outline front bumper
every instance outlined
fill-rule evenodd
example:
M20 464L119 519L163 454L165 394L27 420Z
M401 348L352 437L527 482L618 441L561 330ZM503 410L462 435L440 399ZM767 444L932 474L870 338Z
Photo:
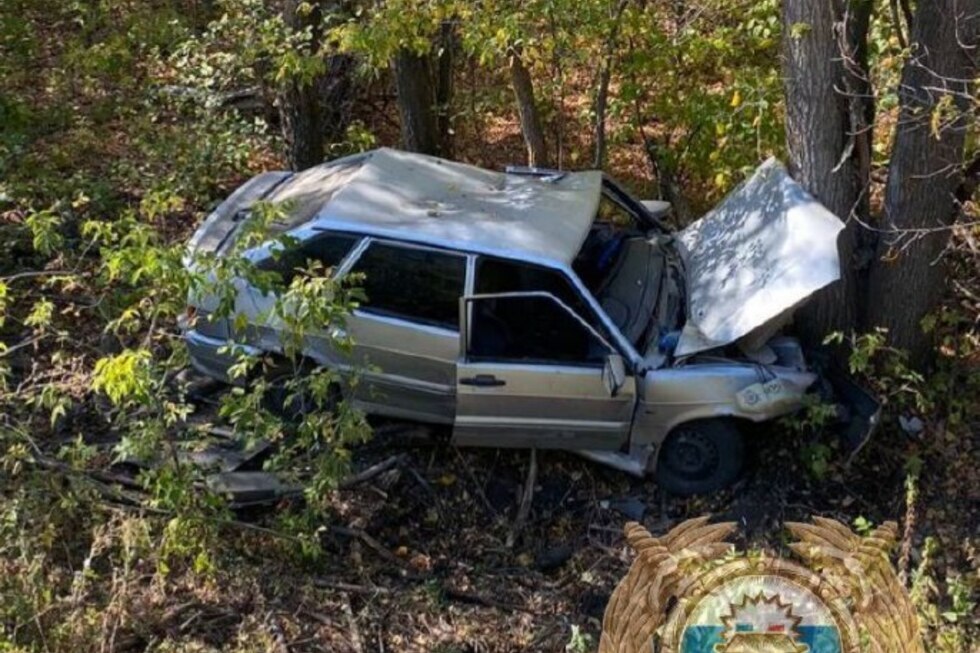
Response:
M882 410L880 402L873 394L856 382L827 350L818 349L807 353L823 382L821 390L822 399L837 406L838 418L836 429L844 449L848 453L849 459L853 459L872 437L879 423Z

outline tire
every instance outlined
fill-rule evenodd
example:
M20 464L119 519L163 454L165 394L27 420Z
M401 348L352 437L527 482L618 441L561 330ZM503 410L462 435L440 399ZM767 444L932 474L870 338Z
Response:
M678 425L668 435L659 451L655 475L655 479L662 488L676 495L685 496L713 493L728 487L737 480L742 471L744 463L744 440L733 419L713 418L692 421Z

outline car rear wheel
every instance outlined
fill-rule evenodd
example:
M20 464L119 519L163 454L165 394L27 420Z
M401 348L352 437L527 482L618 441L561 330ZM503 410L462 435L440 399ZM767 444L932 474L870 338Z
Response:
M741 473L744 462L744 440L733 419L716 418L691 421L675 427L666 438L659 454L655 476L659 485L671 493L684 496L711 493L725 488L733 483Z

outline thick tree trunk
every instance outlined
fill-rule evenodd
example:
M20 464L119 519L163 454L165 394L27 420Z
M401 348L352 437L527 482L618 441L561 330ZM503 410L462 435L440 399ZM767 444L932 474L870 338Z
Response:
M945 272L940 257L949 237L948 228L957 213L956 195L964 166L964 144L969 121L966 111L971 93L970 80L977 74L975 62L980 16L974 0L931 0L918 2L909 37L911 55L904 67L900 88L901 108L890 165L885 200L884 233L878 245L878 256L869 276L869 307L867 327L887 327L891 344L908 351L915 366L927 366L933 356L931 341L921 328L922 319L937 306L945 288Z
M399 108L401 119L402 144L406 150L433 155L441 155L436 101L429 58L403 49L395 57L394 70Z
M858 224L849 218L859 207L862 190L862 176L859 163L861 145L852 128L852 101L845 94L849 75L842 62L842 45L864 39L867 33L852 32L845 27L845 16L836 13L835 4L829 0L783 0L783 41L786 103L786 132L791 170L797 180L813 195L849 225L838 239L842 272L841 281L819 292L796 316L801 336L810 343L819 343L830 331L849 331L857 325L858 275L855 259Z
M548 163L547 150L538 110L535 99L532 80L529 73L522 60L520 52L514 50L510 56L509 66L512 84L516 100L521 128L528 154L528 165L535 167L546 167Z
M437 128L440 138L440 146L442 157L453 158L454 150L452 119L452 103L454 92L454 66L458 42L454 22L446 20L442 23L438 43L438 50L435 57L436 80L435 89L435 98L437 114Z
M287 79L280 88L277 100L289 166L295 170L302 170L324 161L327 145L343 139L350 121L350 112L353 95L352 75L354 63L349 55L337 54L328 57L321 72L309 80ZM283 5L284 18L288 26L295 31L311 29L313 36L310 46L312 51L320 50L322 36L319 29L321 17L319 5L310 13L298 12L299 0L287 0Z

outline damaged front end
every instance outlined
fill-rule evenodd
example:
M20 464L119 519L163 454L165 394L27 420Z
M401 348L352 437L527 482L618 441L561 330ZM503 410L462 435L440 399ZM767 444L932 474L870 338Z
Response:
M797 339L775 335L792 320L793 312L817 291L840 278L837 238L845 225L795 182L777 160L770 159L708 214L677 235L676 244L682 268L683 303L686 309L682 328L665 336L644 355L651 368L646 374L635 434L656 447L675 428L690 421L726 417L761 422L795 411L805 404L805 394L817 392L821 400L837 405L845 448L854 453L866 443L877 423L878 401L852 381L825 353L804 352Z

